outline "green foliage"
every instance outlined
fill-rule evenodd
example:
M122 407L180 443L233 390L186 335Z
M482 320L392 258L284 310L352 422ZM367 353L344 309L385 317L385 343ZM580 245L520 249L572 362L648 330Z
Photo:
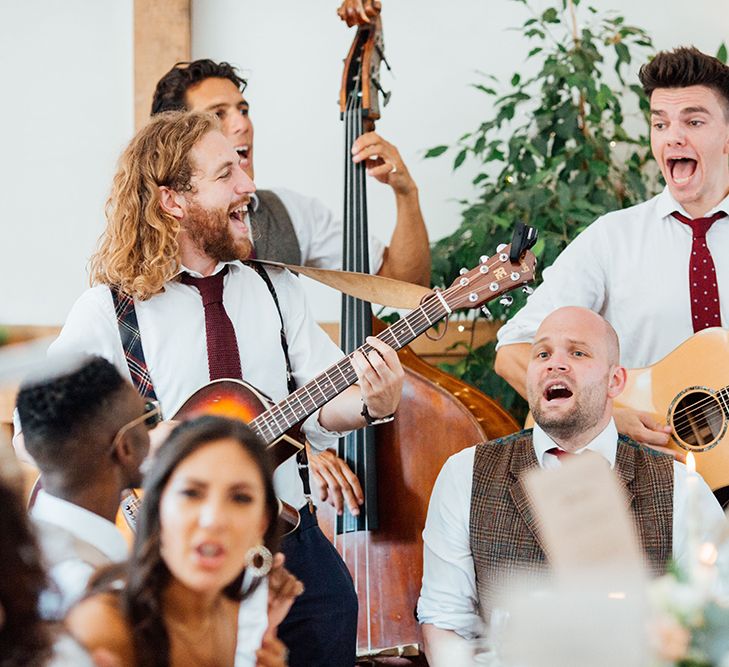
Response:
M517 32L533 45L525 59L540 66L534 77L516 72L503 94L494 76L472 87L488 97L492 113L478 128L462 136L453 147L439 146L428 151L425 157L434 157L455 151L454 170L470 159L481 166L473 182L479 192L475 200L463 203L462 221L457 231L433 245L433 282L437 285L450 285L461 267L474 267L482 254L493 254L496 245L509 241L514 224L521 221L539 229L539 240L534 250L541 267L549 266L567 244L599 215L637 203L653 194L657 183L645 168L650 159L647 117L648 104L639 85L633 82L636 63L645 62L654 48L645 30L625 24L624 18L611 13L601 15L594 7L578 7L580 0L557 0L556 4L537 15L527 0L511 0L522 4L531 14ZM483 349L471 350L465 360L452 370L499 400L519 418L524 412L524 402L493 373L493 343ZM515 292L511 314L524 304L525 296ZM488 306L496 318L507 316L501 304ZM632 125L641 128L636 135L626 129Z
M727 63L728 56L726 43L722 42L717 52L716 57L720 61L725 64Z

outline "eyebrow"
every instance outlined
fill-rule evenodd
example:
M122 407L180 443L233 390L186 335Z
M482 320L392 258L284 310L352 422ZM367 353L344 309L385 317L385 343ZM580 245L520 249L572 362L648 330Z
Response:
M702 106L692 106L680 110L680 114L684 115L696 113L701 113L710 114L709 110ZM651 109L650 113L653 115L663 116L667 115L665 111L660 109Z
M230 160L228 160L222 164L217 167L213 172L213 174L218 175L223 171L233 166L234 162Z
M189 485L206 488L211 484L207 481L202 480L192 477L183 477L178 481L184 485ZM254 488L254 484L246 481L235 482L227 486L231 490L246 490Z
M568 342L573 346L583 347L591 349L591 345L586 341L575 339L567 338ZM546 336L541 338L534 341L532 345L533 348L545 343L546 343L550 340Z

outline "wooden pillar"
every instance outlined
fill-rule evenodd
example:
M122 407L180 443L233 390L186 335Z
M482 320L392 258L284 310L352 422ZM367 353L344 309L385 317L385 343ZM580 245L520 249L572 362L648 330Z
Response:
M134 0L134 94L135 128L138 129L146 123L149 117L153 91L158 80L178 61L190 60L191 48L191 0Z

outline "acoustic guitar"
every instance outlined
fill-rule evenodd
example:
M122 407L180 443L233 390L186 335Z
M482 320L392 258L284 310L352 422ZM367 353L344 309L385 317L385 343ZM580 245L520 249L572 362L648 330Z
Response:
M264 395L242 380L216 380L195 391L175 415L175 419L187 419L206 414L215 414L240 419L246 422L267 445L274 464L278 465L296 453L304 445L291 435L291 430L308 416L356 382L357 378L351 362L353 351L275 405ZM378 339L399 350L442 319L457 310L480 307L520 285L525 285L533 280L536 260L532 252L526 249L537 239L532 229L522 227L515 236L513 257L517 258L512 262L512 245L501 245L493 257L482 256L480 266L464 273L446 290L435 290L426 296L420 306L377 335ZM134 492L122 500L121 511L130 527L134 529L141 497ZM289 533L297 526L299 517L296 509L282 502L280 517ZM358 349L366 354L374 349L365 342Z
M729 331L719 328L709 328L695 334L658 362L645 368L629 370L626 388L615 401L615 405L650 413L660 422L665 421L672 429L669 446L679 452L694 452L697 469L715 493L729 486L729 443L726 436L729 419Z

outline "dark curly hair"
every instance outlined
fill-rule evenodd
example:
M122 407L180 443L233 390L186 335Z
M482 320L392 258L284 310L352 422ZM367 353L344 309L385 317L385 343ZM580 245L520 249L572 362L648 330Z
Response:
M151 116L167 111L174 111L187 110L186 103L186 93L189 88L208 78L221 78L230 80L243 93L248 81L239 76L235 67L226 62L217 63L209 59L202 59L194 61L177 63L158 82L154 92L151 110Z
M661 51L649 62L641 66L639 73L639 78L645 93L649 99L654 90L658 88L680 88L692 86L704 86L713 90L720 98L726 120L729 121L729 67L717 59L703 53L694 47L681 47L671 51Z
M22 384L18 394L16 404L23 431L25 446L43 472L77 471L87 476L95 464L102 463L93 445L100 444L97 432L101 423L113 420L115 403L125 389L131 389L131 385L124 380L115 366L105 359L97 356L85 356L76 359L72 366L60 374L40 380L27 380Z
M138 520L138 528L130 560L127 564L111 567L99 573L90 583L91 594L113 591L119 594L123 613L131 624L137 663L146 667L168 667L170 658L170 642L163 616L162 601L163 593L173 576L161 555L160 544L161 531L160 518L160 504L162 495L172 474L182 461L207 444L220 439L233 439L251 456L263 478L268 525L263 542L272 552L276 551L279 534L277 522L278 504L272 481L273 468L264 444L247 425L240 421L216 416L203 416L182 424L175 429L156 454L152 467L145 478L144 495ZM243 593L242 586L245 569L222 591L231 600L241 600L254 590L255 585ZM117 583L120 579L126 582L124 590L119 593Z
M46 578L42 565L40 552L27 517L27 513L20 495L7 484L5 480L0 479L0 561L3 565L3 573L0 577L0 603L4 618L0 625L0 667L32 667L44 665L52 653L52 638L46 626L40 618L38 605L41 592L46 588Z

